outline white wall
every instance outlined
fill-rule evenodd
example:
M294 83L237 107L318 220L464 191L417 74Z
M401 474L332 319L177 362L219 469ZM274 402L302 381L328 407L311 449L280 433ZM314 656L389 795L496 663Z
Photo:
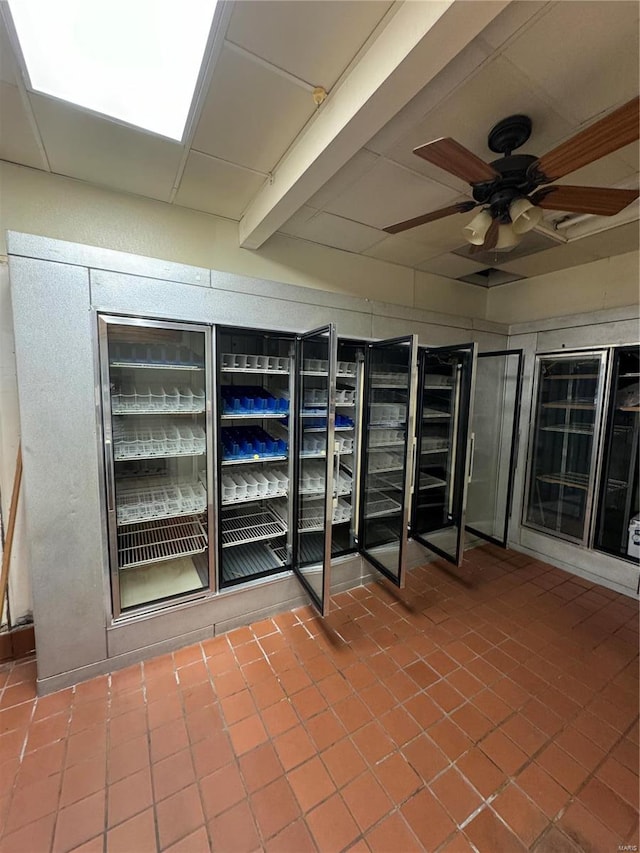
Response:
M637 305L639 300L640 254L636 251L602 259L583 265L541 275L508 284L490 288L488 293L487 318L493 321L512 324L581 313L585 314L606 309Z

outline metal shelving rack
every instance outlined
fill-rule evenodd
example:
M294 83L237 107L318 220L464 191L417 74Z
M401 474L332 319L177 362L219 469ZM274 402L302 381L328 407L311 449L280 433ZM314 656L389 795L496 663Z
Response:
M217 428L219 452L218 464L219 558L219 583L222 588L281 570L291 564L291 484L293 480L291 450L290 409L294 394L295 361L293 336L271 331L219 326L216 331L218 423ZM247 410L230 409L226 395L236 395L252 408ZM229 452L230 445L245 441L246 451Z
M135 608L151 608L167 600L200 594L209 587L208 522L208 481L206 388L209 329L201 326L157 321L141 321L103 315L99 317L100 366L102 385L105 468L113 609L114 617Z

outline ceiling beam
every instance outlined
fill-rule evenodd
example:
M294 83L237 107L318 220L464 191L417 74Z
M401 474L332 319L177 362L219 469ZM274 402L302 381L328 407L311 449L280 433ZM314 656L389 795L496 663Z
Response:
M404 0L389 18L379 33L339 82L274 170L272 177L253 198L239 224L239 243L244 248L257 249L319 189L415 95L425 86L507 6L510 0Z

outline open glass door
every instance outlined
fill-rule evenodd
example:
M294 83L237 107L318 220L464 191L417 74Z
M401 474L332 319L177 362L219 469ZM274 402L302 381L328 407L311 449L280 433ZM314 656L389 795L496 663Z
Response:
M474 403L471 433L473 437L474 457L472 461L472 474L468 487L466 518L466 529L472 534L506 548L518 443L518 429L522 374L522 350L479 352L476 367Z
M420 357L417 444L415 479L411 533L414 539L455 565L461 565L464 549L464 521L468 476L468 461L473 454L469 447L469 426L472 416L472 391L477 344L465 344L460 346L421 349Z
M368 344L366 348L363 447L361 471L360 540L360 552L372 565L399 587L404 587L413 458L416 394L417 362L417 336L409 336Z
M338 509L338 499L334 492L334 468L337 458L335 444L337 338L334 323L298 337L296 359L296 397L294 431L296 497L294 507L293 569L321 615L327 615L329 608L332 529L334 514Z

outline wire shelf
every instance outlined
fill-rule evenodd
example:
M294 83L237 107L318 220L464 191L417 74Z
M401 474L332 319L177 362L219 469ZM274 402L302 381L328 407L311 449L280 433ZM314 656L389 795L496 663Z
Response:
M184 365L173 363L154 363L140 362L118 361L110 361L110 367L121 368L174 370L185 371L203 371L204 367L196 365Z
M393 514L401 511L401 504L387 497L370 499L368 497L365 502L365 519L369 519Z
M557 425L555 426L549 426L541 427L541 431L585 435L593 435L593 425Z
M207 536L202 524L195 515L187 519L176 521L152 521L142 524L132 524L118 531L118 550L119 568L125 569L204 552L207 546Z
M205 511L207 502L205 487L200 483L177 483L167 482L165 478L148 478L147 482L138 480L130 482L118 483L117 490L116 512L118 525L127 525L159 519L164 519L188 515L199 514Z
M286 534L287 528L285 520L274 513L270 508L259 511L249 511L233 510L223 513L221 520L221 529L222 547L226 548L243 544L265 540Z
M222 506L230 506L255 502L267 499L276 498L286 498L288 494L288 490L280 490L276 492L250 496L238 497L231 499L225 499L221 501Z
M274 549L263 543L251 543L232 548L224 553L222 565L222 575L224 580L236 580L250 577L285 566L286 560L286 547Z
M423 410L422 419L432 419L449 418L451 417L451 413L425 407Z
M221 465L224 467L269 462L274 462L285 461L289 458L285 455L279 455L275 456L255 456L239 459L230 459L221 461Z
M445 480L431 475L421 474L419 482L419 487L420 491L442 487L446 487L447 483Z

